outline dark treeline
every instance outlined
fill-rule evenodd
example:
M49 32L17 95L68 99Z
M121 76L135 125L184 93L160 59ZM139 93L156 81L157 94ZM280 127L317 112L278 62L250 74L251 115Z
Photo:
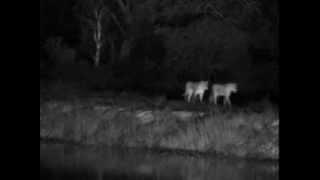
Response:
M185 82L191 80L209 80L214 83L235 82L239 84L239 96L248 97L261 97L268 96L279 97L278 71L279 54L278 39L279 13L278 0L134 0L40 0L40 77L53 80L60 79L73 82L79 82L96 89L134 90L154 94L167 94L181 96Z

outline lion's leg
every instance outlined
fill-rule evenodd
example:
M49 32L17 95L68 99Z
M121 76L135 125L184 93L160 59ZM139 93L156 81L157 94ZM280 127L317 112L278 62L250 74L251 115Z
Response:
M192 92L190 98L192 103L194 103L195 102L196 94L195 92Z
M202 99L202 102L204 102L204 99L205 91L203 91L201 99Z
M195 92L193 102L196 103L199 95L200 94L196 93Z
M226 101L228 106L231 106L231 103L229 95L226 96Z
M188 104L189 102L189 94L187 90L184 95L185 100Z
M188 93L188 103L190 103L192 95L193 94Z
M192 93L190 96L190 102L193 103L194 99L194 95Z
M202 98L201 95L202 97L201 91L198 95L199 102L202 103Z
M224 102L224 106L228 105L228 100L227 96L224 95L224 97L223 95L224 100L223 104Z
M217 105L217 100L218 96L216 95L214 95L214 104Z

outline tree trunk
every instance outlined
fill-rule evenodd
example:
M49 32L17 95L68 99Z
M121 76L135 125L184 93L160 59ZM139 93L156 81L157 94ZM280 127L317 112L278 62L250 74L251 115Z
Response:
M131 7L130 1L126 1L126 3L125 4L124 0L116 0L117 3L121 11L124 16L125 23L127 26L128 27L126 32L123 31L125 30L121 27L123 26L118 25L123 34L124 34L125 38L121 45L120 50L119 58L122 59L123 59L129 55L131 50L132 36L130 33L130 26L131 26L133 22L133 18L132 14L130 10L130 5ZM114 18L116 21L117 23L117 19Z
M103 43L102 38L102 23L101 25L102 16L101 12L96 12L96 26L94 34L94 39L96 46L96 51L94 57L94 66L97 67L100 65L100 58L102 43Z
M97 67L100 65L100 53L101 47L97 44L96 48L96 52L94 58L94 66Z
M110 36L109 41L110 46L109 53L110 60L109 64L112 65L114 64L115 60L115 46L114 41Z

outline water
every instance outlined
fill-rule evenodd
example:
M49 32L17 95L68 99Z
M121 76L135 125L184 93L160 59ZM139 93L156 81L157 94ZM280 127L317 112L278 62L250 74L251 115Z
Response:
M212 157L199 157L167 153L152 152L143 150L100 147L79 146L62 144L44 143L40 143L40 179L61 180L139 180L230 180L278 180L278 163L270 162L249 161L241 160Z

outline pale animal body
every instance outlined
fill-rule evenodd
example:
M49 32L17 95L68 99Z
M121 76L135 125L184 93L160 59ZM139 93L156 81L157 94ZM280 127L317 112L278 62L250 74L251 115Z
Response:
M192 82L190 81L185 84L185 91L184 95L188 103L191 101L191 98L195 98L199 97L200 102L204 101L203 100L203 97L206 90L208 90L208 81Z
M212 102L213 101L216 106L218 98L219 97L221 97L221 95L224 99L223 104L226 105L226 104L231 106L230 96L232 93L236 93L238 90L237 84L235 83L228 83L224 84L213 84L212 87L212 95L210 97L210 102Z

